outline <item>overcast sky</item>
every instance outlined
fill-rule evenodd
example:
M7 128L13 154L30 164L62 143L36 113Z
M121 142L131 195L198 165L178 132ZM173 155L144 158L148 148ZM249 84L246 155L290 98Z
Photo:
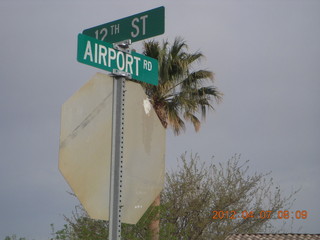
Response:
M215 72L216 85L224 94L224 99L208 117L200 132L195 134L192 128L177 138L168 130L166 161L167 167L175 167L177 156L186 151L198 152L204 161L214 154L216 160L224 162L235 153L242 153L242 160L249 159L251 170L259 172L272 171L272 176L287 195L292 189L301 187L301 191L296 195L296 202L290 210L309 210L308 220L296 220L290 232L319 233L320 225L320 187L320 160L320 109L319 105L320 75L320 1L304 0L299 1L271 0L216 1L212 0L184 1L121 1L92 0L88 1L0 0L0 204L0 239L12 234L37 239L45 239L49 237L51 222L58 228L63 224L63 214L69 215L78 201L66 193L71 190L58 170L58 161L61 105L99 70L76 62L77 35L84 29L164 5L166 16L166 32L157 40L170 39L180 35L186 39L191 51L201 50L207 58L200 66ZM140 49L141 43L137 42L133 47Z

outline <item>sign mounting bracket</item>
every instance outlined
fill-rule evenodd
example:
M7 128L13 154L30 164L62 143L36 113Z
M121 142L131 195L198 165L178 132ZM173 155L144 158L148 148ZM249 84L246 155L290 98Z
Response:
M120 51L124 51L123 52L131 54L131 52L130 45L132 44L131 39L127 39L129 40L120 41L120 42L113 43L113 48Z
M119 77L125 77L127 79L132 79L132 75L129 73L122 71L121 71L117 69L113 69L113 71L111 75L112 76L116 78Z

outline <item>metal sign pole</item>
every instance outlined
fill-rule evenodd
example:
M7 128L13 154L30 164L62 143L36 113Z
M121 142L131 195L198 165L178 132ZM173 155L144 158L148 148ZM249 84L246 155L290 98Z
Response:
M125 90L124 92L125 84L125 77L113 76L113 107L112 130L112 142L111 157L110 180L110 187L109 210L109 240L121 240L121 207L122 183L123 149L123 140L124 118L124 110Z
M123 156L124 123L125 86L125 82L126 78L131 78L131 74L114 69L113 72L113 105L112 128L112 141L111 156L110 179L110 186L109 209L109 240L121 240L121 204L122 190ZM130 53L131 51L129 47L131 40L125 40L125 41L112 44L115 48L126 53Z

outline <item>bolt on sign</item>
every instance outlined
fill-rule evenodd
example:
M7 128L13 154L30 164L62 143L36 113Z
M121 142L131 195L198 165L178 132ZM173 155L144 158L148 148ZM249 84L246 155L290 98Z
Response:
M163 34L165 30L164 19L165 15L165 11L163 6L154 9L137 14L114 21L91 28L84 30L83 33L85 35L90 36L103 41L111 43L119 42L125 40L131 39L132 43L138 41L148 38Z
M131 54L118 50L114 49L112 44L104 42L88 36L79 33L78 38L78 43L77 60L82 63L102 69L108 71L113 71L114 69L128 73L133 77L131 78L141 81L155 85L159 84L158 83L158 60L148 57L144 55L133 52Z

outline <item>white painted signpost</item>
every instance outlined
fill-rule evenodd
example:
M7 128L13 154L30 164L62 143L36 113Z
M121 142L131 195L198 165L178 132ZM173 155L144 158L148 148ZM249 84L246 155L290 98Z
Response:
M133 42L159 35L164 33L164 7L159 7L151 10L85 30L78 37L78 43L77 60L82 63L108 71L113 72L111 151L109 190L109 240L121 240L121 226L122 206L128 223L135 223L142 213L130 214L130 207L133 203L135 208L145 210L161 190L158 186L162 186L164 178L164 142L160 139L164 139L164 129L155 127L153 119L150 123L145 122L144 129L149 129L149 133L143 133L142 144L144 151L137 149L136 161L145 172L151 171L150 179L159 174L154 183L147 184L142 181L138 181L138 186L131 184L134 190L122 185L130 182L123 182L123 163L128 168L129 164L123 156L127 151L123 141L131 137L125 137L125 115L124 111L125 105L125 78L133 79L155 85L158 85L158 64L157 60L137 53L131 52L129 46ZM91 102L80 96L90 96L84 90L65 103L62 113L60 143L59 168L62 173L89 214L101 219L105 219L102 208L98 209L101 199L105 199L98 190L104 175L99 174L101 171L100 166L94 166L95 171L89 173L88 158L92 158L92 165L97 158L98 164L104 165L105 161L100 159L109 151L99 150L91 147L82 153L83 147L90 145L89 140L96 141L90 144L100 144L109 140L106 136L98 138L94 134L104 135L96 130L87 130L92 128L91 122L97 121L101 124L101 120L97 120L106 105L105 101L108 97L101 94L103 101L99 100L90 107ZM128 192L133 191L137 198L134 203L125 202L126 206L124 206L121 198L123 187ZM82 109L89 112L87 116L82 114L74 113L70 113L70 110L74 111L74 104L79 105L78 101L89 106ZM137 172L128 169L128 173L134 173L132 179L141 179L139 168ZM150 157L157 162L144 163L139 160ZM149 191L153 198L150 202L144 200ZM96 185L87 186L86 181L95 180ZM138 143L138 133L134 134L135 141L130 141ZM152 150L157 144L160 152ZM153 138L159 137L160 142L154 142ZM78 136L86 131L88 135ZM163 163L157 166L158 159ZM84 183L80 180L79 175L83 177ZM74 125L73 121L82 121ZM132 129L140 129L136 125ZM140 151L147 153L143 153L148 155L141 155ZM143 169L151 163L148 169ZM158 167L154 171L152 166ZM125 193L127 199L131 198ZM133 159L136 153L132 153ZM158 128L157 132L151 133ZM80 120L75 117L80 116ZM132 165L133 169L137 167Z

